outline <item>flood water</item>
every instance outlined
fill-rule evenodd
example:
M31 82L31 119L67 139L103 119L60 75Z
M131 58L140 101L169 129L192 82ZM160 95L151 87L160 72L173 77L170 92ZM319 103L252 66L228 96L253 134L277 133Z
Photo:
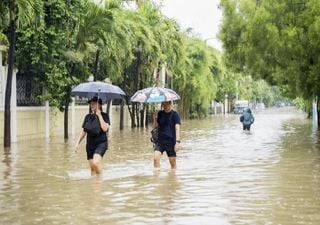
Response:
M61 136L48 140L35 140L20 142L14 146L10 152L0 151L0 224L110 224L120 225L145 224L304 224L320 224L320 133L312 127L311 121L302 114L292 109L272 110L253 113L256 119L250 134L244 133L237 115L215 116L203 120L183 121L182 130L182 149L178 154L176 171L170 171L167 156L162 158L160 171L154 172L152 166L153 151L149 136L150 129L133 129L129 128L122 132L114 130L109 134L110 141L108 150L103 160L104 174L99 178L90 178L86 157L84 140L79 153L74 153L74 138L65 143Z

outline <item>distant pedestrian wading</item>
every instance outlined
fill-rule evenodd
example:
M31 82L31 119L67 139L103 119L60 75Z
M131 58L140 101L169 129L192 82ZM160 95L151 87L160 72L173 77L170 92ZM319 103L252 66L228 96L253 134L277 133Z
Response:
M250 132L251 125L254 123L254 118L253 116L250 108L246 108L244 112L240 117L240 122L242 122L243 126L243 130L246 131L246 130Z

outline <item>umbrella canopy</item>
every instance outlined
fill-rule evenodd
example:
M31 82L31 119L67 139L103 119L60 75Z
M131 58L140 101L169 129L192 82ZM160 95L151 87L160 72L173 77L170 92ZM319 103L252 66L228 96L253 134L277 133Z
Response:
M84 97L90 99L96 96L101 99L104 100L119 99L126 94L124 92L120 87L111 84L98 81L93 81L95 82L90 82L82 83L73 88L70 95L75 96Z
M131 97L131 101L133 102L148 103L157 103L169 101L179 100L180 98L180 96L173 90L168 88L154 87L151 87L140 90L139 90Z

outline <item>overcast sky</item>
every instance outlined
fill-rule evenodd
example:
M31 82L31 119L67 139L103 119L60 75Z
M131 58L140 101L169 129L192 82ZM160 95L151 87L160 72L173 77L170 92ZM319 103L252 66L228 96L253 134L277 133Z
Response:
M197 34L201 38L207 41L207 43L216 48L222 51L222 46L221 42L217 39L217 35L219 31L219 26L222 21L222 11L218 7L220 0L152 0L159 4L161 1L163 6L162 9L163 14L173 19L178 22L178 23L184 31L189 28L193 28L193 33ZM96 2L103 2L103 0L93 0Z
M162 0L163 4L162 12L167 16L176 20L184 30L190 27L193 28L193 32L199 35L204 40L208 39L207 43L220 50L222 49L221 42L217 39L217 35L219 31L219 26L222 21L222 13L219 8L218 10L219 0ZM155 2L159 2L159 0Z

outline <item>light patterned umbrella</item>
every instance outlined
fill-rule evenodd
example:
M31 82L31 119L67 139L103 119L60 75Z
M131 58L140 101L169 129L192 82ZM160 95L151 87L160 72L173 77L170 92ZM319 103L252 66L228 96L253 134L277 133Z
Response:
M140 90L139 90L132 96L130 100L133 102L148 103L157 103L169 101L179 100L180 98L180 96L173 90L168 88L154 87L151 87Z
M75 96L84 97L90 99L95 96L102 99L103 100L120 99L121 97L125 95L124 91L119 87L115 85L110 84L99 81L93 81L95 82L90 82L82 83L73 88L70 95Z

